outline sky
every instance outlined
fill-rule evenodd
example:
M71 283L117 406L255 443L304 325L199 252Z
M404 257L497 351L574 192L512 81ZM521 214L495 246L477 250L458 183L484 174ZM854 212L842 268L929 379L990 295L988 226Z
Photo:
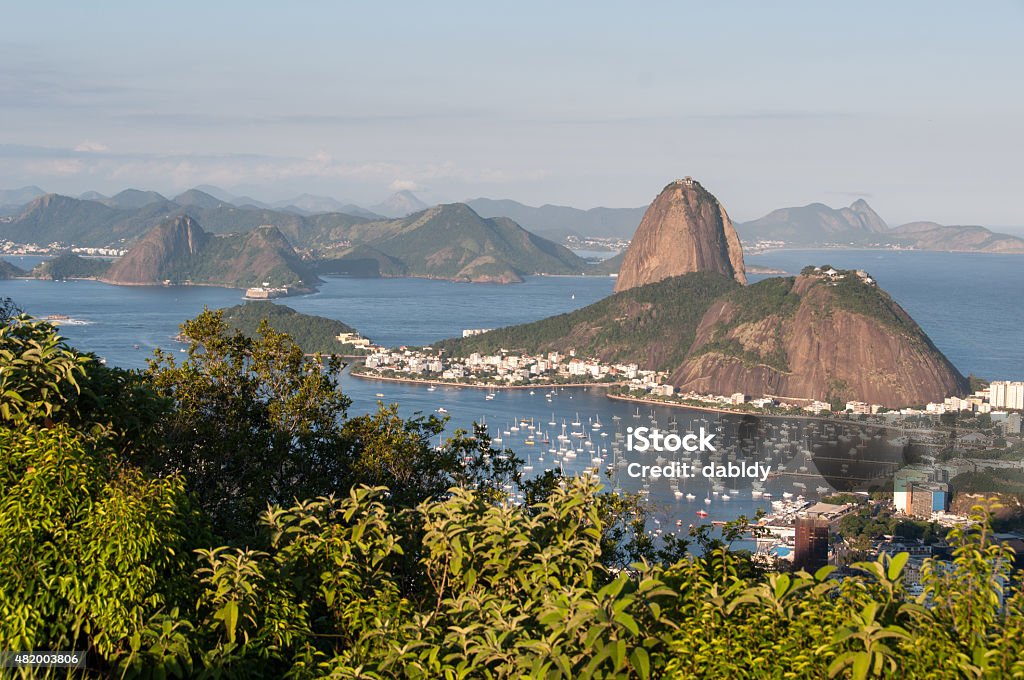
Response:
M73 196L92 189L109 195L129 186L172 194L203 183L271 202L307 192L368 205L408 188L429 204L484 197L585 207L643 207L673 178L691 174L716 195L735 220L753 219L779 207L819 202L838 207L863 197L892 225L922 218L948 223L1023 228L1024 147L1024 0L1001 2L587 2L350 2L0 3L0 189L33 185Z

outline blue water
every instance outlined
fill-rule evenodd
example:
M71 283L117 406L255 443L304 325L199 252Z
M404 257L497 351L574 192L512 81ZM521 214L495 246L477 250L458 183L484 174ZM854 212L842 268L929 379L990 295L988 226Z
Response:
M1023 257L909 252L849 251L781 251L748 257L749 264L780 268L795 273L807 263L867 269L917 321L961 370L992 378L1024 379L1024 316L1018 301L1024 298ZM549 396L546 390L500 391L489 401L484 390L438 387L431 392L425 386L362 380L345 374L341 386L353 400L351 415L373 411L378 401L398 403L404 416L446 408L450 419L448 431L483 421L538 472L561 464L566 472L578 472L590 465L594 449L605 467L615 469L614 433L639 424L664 428L676 421L680 429L724 426L723 437L728 437L730 416L613 401L595 389L562 389ZM585 306L611 293L615 279L604 277L532 277L517 285L480 285L416 279L327 278L319 293L281 301L298 310L343 320L379 343L420 345L460 334L463 328L487 328L531 321ZM141 368L156 346L183 357L174 339L180 323L204 309L241 303L243 291L201 287L118 287L90 281L57 282L16 280L0 282L0 297L10 297L26 311L38 317L61 313L85 321L87 325L63 325L61 331L74 345L107 358L110 364ZM619 472L606 482L627 491L645 491L664 525L696 522L695 511L705 509L713 520L728 520L769 505L766 501L752 498L749 481L724 482L739 493L726 502L713 492L707 480L686 480L678 488L697 497L692 502L676 496L667 479L647 484ZM513 434L509 425L523 418L531 419L553 442L562 429L587 431L591 447L576 439L582 449L575 460L557 462L537 436L534 446L526 445L526 429ZM830 486L822 477L783 476L769 481L767 488L778 498L784 492L814 495L816 486ZM775 452L776 459L791 462L818 437L811 424L799 424L789 436L792 443ZM758 435L757 451L779 446L777 433ZM816 460L806 467L828 474ZM20 267L35 264L11 258ZM722 443L735 447L735 439Z

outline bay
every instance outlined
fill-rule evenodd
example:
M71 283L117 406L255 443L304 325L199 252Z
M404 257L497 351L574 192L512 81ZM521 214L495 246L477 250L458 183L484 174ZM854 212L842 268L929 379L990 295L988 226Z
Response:
M550 468L576 474L596 464L609 487L641 493L656 510L652 531L702 521L695 513L707 511L711 520L727 520L771 506L765 498L755 498L751 480L721 480L717 489L709 479L649 480L628 476L618 461L657 465L658 454L624 453L623 442L628 427L639 426L716 431L725 454L787 465L791 472L768 480L764 488L777 499L785 494L814 496L844 482L807 455L824 437L813 421L789 421L790 432L783 436L779 420L755 418L752 444L743 444L736 416L609 400L599 389L520 390L498 391L490 400L484 390L371 381L344 374L341 388L353 399L350 415L371 412L379 403L398 403L403 416L446 412L446 434L480 421L533 468L531 475ZM778 251L747 257L748 264L797 272L808 263L867 269L916 320L961 370L993 378L1024 379L1024 319L1017 303L1024 296L1019 257L938 253L830 250L826 251ZM491 328L531 321L585 306L610 294L616 280L606 277L537 277L515 285L468 284L418 279L327 278L318 293L278 301L300 311L343 320L377 342L387 345L418 345L461 334L465 328ZM39 317L61 313L82 321L83 325L61 325L61 331L73 345L105 357L111 365L142 368L156 346L180 356L175 338L180 322L210 308L241 303L243 291L209 287L118 287L91 281L61 282L14 280L0 282L0 297L10 297L27 312ZM573 458L558 452L563 426L584 436L571 438ZM896 440L899 433L881 430L874 441Z

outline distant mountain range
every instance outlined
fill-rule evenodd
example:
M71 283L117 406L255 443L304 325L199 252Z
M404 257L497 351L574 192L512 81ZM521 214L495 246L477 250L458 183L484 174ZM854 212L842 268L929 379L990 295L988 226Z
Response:
M61 242L95 246L126 245L166 219L187 214L215 234L242 231L261 225L276 225L299 249L333 229L343 231L360 222L375 222L405 218L429 207L410 191L400 191L368 209L329 197L305 194L271 204L246 196L235 196L217 187L202 185L169 199L157 192L129 188L111 196L89 191L77 198L44 193L39 187L29 186L0 192L0 239L43 244ZM779 241L794 247L837 246L841 247L896 246L929 250L1024 253L1024 239L978 226L951 226L919 221L891 228L862 198L847 207L835 208L819 203L775 210L761 218L734 226L747 247L758 241ZM464 203L482 218L509 218L528 231L559 243L569 235L631 239L647 208L594 208L587 210L551 205L533 207L511 200L476 198Z
M371 212L385 217L398 218L402 218L425 209L428 205L415 196L411 191L405 190L395 193L383 202L369 207Z
M268 281L277 286L308 287L317 281L314 272L363 276L415 276L473 282L511 283L533 274L574 274L583 272L589 265L565 247L531 233L508 218L483 218L463 203L435 206L400 219L370 219L342 213L303 215L266 208L239 208L197 188L169 199L154 193L130 190L95 201L50 194L38 197L14 220L0 225L0 237L23 243L62 243L83 246L119 246L129 251L100 277L113 283L140 284L174 281L245 287ZM94 265L76 260L61 261L52 271L36 272L43 277L60 278L97 275Z
M743 242L748 246L759 241L782 241L787 245L796 247L835 246L900 246L926 250L1007 253L1024 253L1024 240L1012 235L997 233L980 226L946 226L931 222L915 222L891 228L862 198L847 207L836 209L820 203L776 210L761 218L737 225L738 232Z
M5 190L0 190L0 216L15 215L19 213L22 206L47 192L36 186L27 186L19 189Z
M496 200L485 198L476 198L465 202L483 217L509 217L527 229L553 240L561 241L570 235L630 239L648 207L628 208L611 208L599 207L586 210L563 206L549 205L533 207L511 200Z

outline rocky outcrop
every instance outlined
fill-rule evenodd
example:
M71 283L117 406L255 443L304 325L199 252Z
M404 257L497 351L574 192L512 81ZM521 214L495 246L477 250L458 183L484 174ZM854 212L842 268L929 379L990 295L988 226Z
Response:
M160 224L143 237L121 258L112 265L103 279L109 282L127 284L159 283L188 267L190 261L196 258L210 236L189 216L181 216Z
M112 264L102 280L110 283L126 285L140 285L166 283L186 283L244 288L264 285L304 289L316 283L318 279L300 259L281 232L274 226L261 226L244 233L215 236L207 233L189 216L181 216L160 224L145 235L119 260Z
M576 356L596 357L607 363L635 363L644 369L667 372L669 383L682 392L725 395L740 393L754 397L768 395L796 400L859 401L893 407L920 405L968 392L968 383L914 321L866 272L836 271L826 266L806 268L800 276L769 278L745 287L719 272L696 272L625 290L573 312L472 337L452 339L432 344L454 356L467 356L473 352L489 354L508 349L529 354L575 351Z
M692 272L707 271L722 273L741 283L746 282L742 251L736 232L724 208L713 195L692 179L684 178L667 185L647 210L624 257L615 288L618 292Z
M724 394L769 395L801 399L859 401L893 407L924 404L967 391L967 382L911 318L892 298L854 272L839 272L834 278L818 273L806 273L796 278L768 280L717 301L703 316L686 361L672 372L671 381L683 391ZM766 305L759 287L784 286L789 290L777 290Z

